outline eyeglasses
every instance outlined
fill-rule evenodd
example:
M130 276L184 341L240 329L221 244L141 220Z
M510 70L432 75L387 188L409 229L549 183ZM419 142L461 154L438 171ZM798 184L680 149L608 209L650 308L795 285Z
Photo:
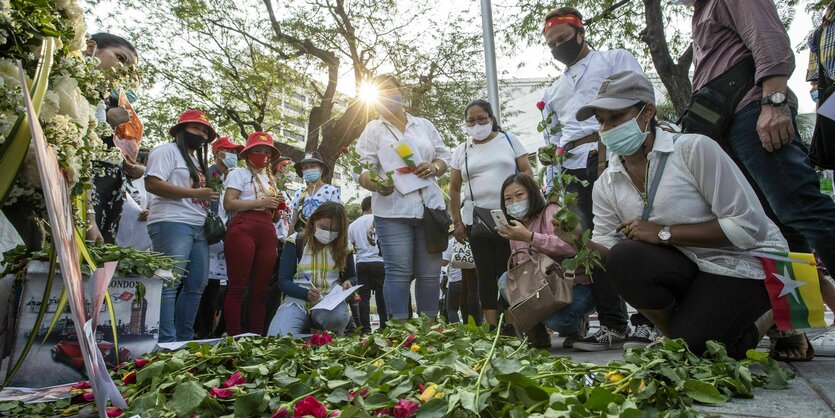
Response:
M476 118L469 118L465 120L466 125L471 127L475 126L476 122L480 125L485 125L489 123L492 123L492 118L488 116L480 116Z

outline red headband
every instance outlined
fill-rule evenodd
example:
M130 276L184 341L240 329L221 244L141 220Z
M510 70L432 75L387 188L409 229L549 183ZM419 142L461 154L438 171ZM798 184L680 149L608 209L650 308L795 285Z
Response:
M560 16L554 16L546 20L546 22L543 30L543 34L548 32L547 31L551 28L559 24L568 24L578 29L582 29L583 25L581 19L574 15L562 15Z

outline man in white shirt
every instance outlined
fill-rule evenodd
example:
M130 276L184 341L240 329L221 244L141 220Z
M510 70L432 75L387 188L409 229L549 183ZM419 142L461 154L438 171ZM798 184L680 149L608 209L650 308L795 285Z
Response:
M561 168L567 173L589 183L585 187L576 183L568 186L569 191L578 193L577 207L573 208L580 218L584 229L593 229L592 194L593 184L605 167L605 148L600 144L598 132L601 128L594 118L579 122L575 116L578 109L595 98L603 80L614 74L625 71L643 72L639 64L630 52L622 49L607 51L592 50L586 41L582 15L577 9L570 7L561 7L551 11L546 15L543 36L554 58L565 66L565 71L544 94L544 115L552 115L550 126L544 132L545 145L552 144L563 148L570 154ZM601 324L613 331L614 344L600 345L595 349L618 348L628 333L624 306L620 298L612 288L593 284L593 295ZM547 178L549 191L558 167L548 167ZM562 125L561 130L551 134L551 128ZM602 270L593 274L606 274Z
M349 240L355 251L355 262L359 284L364 286L359 289L360 299L360 316L363 335L371 332L370 317L370 301L372 289L374 291L378 314L380 319L380 327L384 329L387 318L383 293L383 285L385 277L385 270L383 259L377 246L376 241L369 232L373 225L374 218L372 214L371 203L371 196L364 198L361 204L363 215L349 225L348 232Z

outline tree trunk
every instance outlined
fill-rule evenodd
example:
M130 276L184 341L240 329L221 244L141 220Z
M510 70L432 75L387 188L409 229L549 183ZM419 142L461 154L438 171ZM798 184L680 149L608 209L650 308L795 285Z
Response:
M370 118L367 106L359 99L355 97L349 104L345 112L337 119L326 124L323 129L323 139L318 149L322 154L325 162L329 167L333 168L339 158L342 154L342 148L350 147L361 134ZM333 170L331 170L324 180L330 182L333 175Z
M689 68L692 62L692 45L677 61L673 61L664 31L664 21L661 4L661 0L643 0L645 7L646 26L639 36L649 47L651 57L656 70L669 95L677 115L681 115L688 105L692 91L692 86L689 76Z

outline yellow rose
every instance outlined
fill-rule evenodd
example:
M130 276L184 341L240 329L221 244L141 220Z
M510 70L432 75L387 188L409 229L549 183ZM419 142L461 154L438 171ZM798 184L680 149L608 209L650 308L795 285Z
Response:
M410 347L410 351L415 352L419 351L421 347L419 345L415 344L414 344Z
M605 375L605 379L611 382L616 383L624 379L624 376L617 371L611 371Z
M432 399L435 396L437 388L437 385L433 384L432 384L427 387L426 388L420 396L420 398L421 402L425 403Z

